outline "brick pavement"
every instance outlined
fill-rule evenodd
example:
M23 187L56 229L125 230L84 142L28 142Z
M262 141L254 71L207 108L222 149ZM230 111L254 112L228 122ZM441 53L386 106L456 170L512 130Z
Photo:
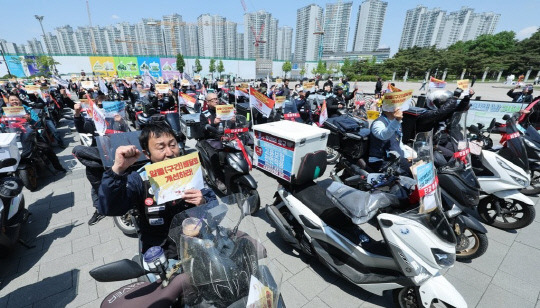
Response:
M71 156L71 148L79 142L76 133L66 137L72 146L58 153L62 162L73 170L71 174L40 180L40 188L35 192L24 191L27 208L33 213L29 224L24 227L22 237L35 248L27 249L19 245L7 259L0 260L0 307L98 307L106 295L128 282L97 283L87 274L90 269L106 263L125 258L131 258L137 249L137 240L123 235L109 217L92 226L88 226L87 222L94 211L90 196L90 186L85 177L84 170ZM522 230L507 232L488 227L489 247L485 255L469 263L458 263L444 275L463 295L470 307L540 307L540 267L537 262L540 258L540 221L538 217L533 224ZM288 307L392 307L391 298L373 295L336 276L315 260L310 260L294 251L287 246L268 222L261 210L254 218L257 223L258 232L269 254L283 274L282 294ZM262 204L271 203L277 182L254 170L254 175L259 184Z

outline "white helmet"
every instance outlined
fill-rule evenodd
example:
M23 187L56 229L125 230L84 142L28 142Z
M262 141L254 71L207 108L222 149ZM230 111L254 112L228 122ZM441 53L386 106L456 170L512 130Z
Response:
M426 101L426 105L428 108L436 110L437 109L442 105L449 99L453 97L453 93L451 91L445 90L437 90L427 94Z

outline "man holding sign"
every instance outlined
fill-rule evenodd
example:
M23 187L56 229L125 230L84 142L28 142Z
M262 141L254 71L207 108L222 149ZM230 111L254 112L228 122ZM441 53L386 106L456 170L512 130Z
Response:
M104 174L99 191L99 212L107 216L118 216L123 215L132 208L137 208L140 214L139 225L141 231L142 253L154 246L161 246L165 252L166 257L170 259L178 259L176 245L168 236L169 227L174 216L186 209L216 200L214 192L208 188L196 189L184 189L182 199L170 201L161 204L157 204L149 177L152 177L143 168L128 174L124 172L139 159L141 153L135 145L119 146L115 154L115 162L111 169L107 170ZM173 131L169 126L158 124L148 124L143 129L139 138L143 154L153 163L163 162L180 156L180 150ZM176 171L167 170L172 172L170 176L178 177L180 173L186 171L176 167ZM187 165L192 166L193 161L182 165L185 170Z

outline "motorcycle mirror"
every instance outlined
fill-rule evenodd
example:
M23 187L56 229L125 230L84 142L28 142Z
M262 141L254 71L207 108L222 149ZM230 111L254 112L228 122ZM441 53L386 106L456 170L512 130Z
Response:
M474 125L472 125L469 127L469 131L474 134L477 135L481 134L480 133L480 131L478 127Z
M504 120L506 121L510 119L510 116L507 114L506 113L503 117L503 121Z
M17 159L13 158L8 158L0 160L0 169L3 168L13 166L17 164Z
M494 117L491 122L490 123L490 124L487 129L487 130L491 130L494 126L495 128L496 120Z
M92 269L89 273L94 279L99 282L107 282L120 281L138 278L146 273L143 267L136 262L128 259L125 259L117 261Z

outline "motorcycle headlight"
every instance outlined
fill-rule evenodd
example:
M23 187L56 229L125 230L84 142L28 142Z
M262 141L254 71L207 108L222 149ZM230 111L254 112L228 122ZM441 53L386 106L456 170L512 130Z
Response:
M240 165L233 159L229 158L228 161L229 165L235 170L241 173L243 173L244 172Z
M231 147L236 149L237 150L241 151L241 149L237 141L236 140L232 140L231 142L230 140L230 145Z
M438 265L439 265L444 268L449 267L450 267L454 264L456 256L455 253L451 253L445 252L437 248L432 248L431 250L433 254L434 258Z
M497 157L496 156L496 160L499 165L505 169L506 169L510 171L514 171L514 169L509 166L503 161Z
M521 178L516 177L512 176L511 176L513 180L517 182L520 185L524 187L525 187L529 186L529 182Z

